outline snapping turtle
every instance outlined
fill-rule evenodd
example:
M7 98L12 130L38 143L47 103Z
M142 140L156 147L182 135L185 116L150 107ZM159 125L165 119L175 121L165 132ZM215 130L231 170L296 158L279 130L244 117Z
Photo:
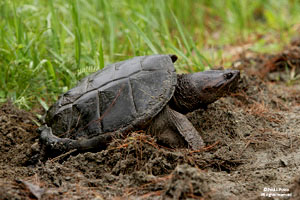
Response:
M178 58L174 55L152 55L138 57L106 66L103 70L98 71L84 78L78 85L62 95L56 103L48 110L45 120L46 124L39 128L41 134L40 140L49 150L62 152L73 149L81 150L101 149L105 148L114 135L122 134L134 130L145 129L156 137L160 143L173 147L180 147L189 145L192 149L199 149L205 145L200 135L184 114L199 108L203 108L219 98L228 94L236 87L240 75L238 70L213 70L189 74L177 75L173 64Z

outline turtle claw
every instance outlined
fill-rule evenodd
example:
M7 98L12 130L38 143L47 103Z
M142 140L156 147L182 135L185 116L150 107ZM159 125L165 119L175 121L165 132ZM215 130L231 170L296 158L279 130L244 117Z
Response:
M48 125L43 125L45 126L40 127L38 131L40 132L40 139L41 143L46 145L46 147L48 147L53 150L56 150L60 152L64 152L70 150L70 145L74 140L66 138L59 138L52 133L52 128L47 126Z

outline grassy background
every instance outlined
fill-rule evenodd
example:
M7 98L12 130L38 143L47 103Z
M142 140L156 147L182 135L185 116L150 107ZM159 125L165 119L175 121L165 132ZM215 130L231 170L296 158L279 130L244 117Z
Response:
M187 72L203 70L212 66L221 64L228 67L234 53L227 53L234 48L249 44L248 48L262 52L271 52L279 50L299 28L300 10L300 2L296 0L196 0L121 0L22 0L0 0L0 103L10 99L20 107L30 109L41 105L45 108L56 99L58 95L76 84L77 80L90 73L104 67L107 64L126 59L133 56L160 53L176 53L180 58L176 66L179 71Z

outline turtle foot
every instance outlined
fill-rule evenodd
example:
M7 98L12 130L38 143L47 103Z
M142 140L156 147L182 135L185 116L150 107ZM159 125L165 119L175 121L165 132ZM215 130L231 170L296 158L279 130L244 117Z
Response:
M73 140L74 139L64 138L60 138L56 136L52 133L52 129L46 125L45 125L41 127L40 127L38 131L40 132L40 142L47 150L47 154L54 155L52 154L56 155L73 150L76 150L81 152L88 151L101 150L105 149L113 137L119 136L122 134L118 132L111 132L107 133L87 139Z

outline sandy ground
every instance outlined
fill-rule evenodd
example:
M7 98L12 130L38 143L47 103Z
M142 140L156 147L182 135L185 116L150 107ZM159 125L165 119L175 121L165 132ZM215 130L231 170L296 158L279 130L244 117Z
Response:
M189 113L188 117L201 134L207 145L203 150L193 151L186 149L171 149L157 145L154 138L147 135L142 131L129 134L126 139L117 139L112 142L107 149L100 152L90 152L74 155L66 155L57 157L47 161L33 164L31 156L39 151L37 127L33 122L35 118L33 114L16 108L10 103L2 104L0 110L0 199L143 199L296 199L300 199L300 89L300 82L298 76L300 69L300 47L296 45L286 48L282 53L275 55L260 55L250 52L240 55L240 59L233 63L233 67L241 70L242 75L238 90L229 97L223 98L211 105L206 109Z

